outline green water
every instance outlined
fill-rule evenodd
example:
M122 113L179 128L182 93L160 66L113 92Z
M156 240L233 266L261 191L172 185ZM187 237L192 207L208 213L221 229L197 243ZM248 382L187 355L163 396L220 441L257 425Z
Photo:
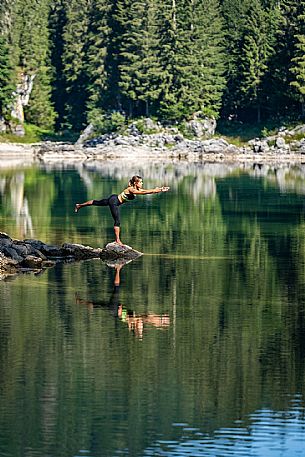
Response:
M98 260L59 265L38 275L28 274L0 281L0 456L74 457L127 456L303 456L305 421L305 167L265 166L154 164L133 168L114 163L92 164L85 167L53 165L0 170L0 229L15 238L36 238L51 243L76 242L100 247L113 240L112 221L108 208L85 208L75 215L73 211L74 202L103 197L121 191L133 172L143 174L145 187L163 184L172 186L169 193L138 198L122 207L122 241L145 253L142 257L118 270L121 286L114 288L115 270Z

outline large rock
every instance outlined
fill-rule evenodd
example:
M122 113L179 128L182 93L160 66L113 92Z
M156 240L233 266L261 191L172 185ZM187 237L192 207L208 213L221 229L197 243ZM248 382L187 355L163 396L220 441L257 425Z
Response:
M11 274L15 274L18 268L18 262L15 260L11 259L8 257L6 257L0 250L0 279L2 279L6 275Z
M18 137L22 137L25 136L25 129L23 125L24 124L18 124L16 125L12 124L10 128L12 134Z
M93 136L95 129L95 127L90 123L85 129L82 133L78 139L75 144L77 145L81 145L83 144Z
M104 249L103 249L101 254L101 258L105 260L124 259L125 261L129 261L134 259L142 255L142 253L133 249L133 248L127 245L120 245L115 242L111 242L113 243L108 243Z
M286 145L285 139L282 137L277 137L275 141L275 146L279 149L288 149L288 145Z
M215 118L209 118L205 116L200 112L196 113L194 113L193 118L193 119L187 122L186 125L187 129L194 135L197 137L212 136L215 134L216 126L217 124Z
M1 115L0 117L0 134L3 133L5 133L7 129L7 126L5 120Z
M74 145L69 143L59 142L55 142L47 141L37 145L34 149L34 157L37 159L46 161L61 160L86 160L87 158L86 150L79 145Z
M278 150L277 152L283 153L287 153L289 150L289 145L288 145L283 137L277 137L277 139L275 141L275 146Z
M270 150L270 149L269 145L266 139L262 139L257 138L253 139L248 142L249 146L251 146L254 153L264 153Z
M292 136L301 134L305 134L305 125L303 124L301 125L299 125L294 128L287 133L290 133L288 134Z
M91 247L87 246L84 246L80 244L74 244L66 243L62 245L62 257L71 257L76 259L77 260L83 260L93 258L100 258L102 254L103 249L99 248L95 249Z
M18 254L15 249L11 248L13 247L4 246L1 250L2 254L7 257L13 260L14 260L19 263L23 261L23 257Z
M0 246L11 246L13 242L13 240L6 233L2 232L0 232Z
M162 129L162 125L158 122L153 121L151 118L145 118L143 121L143 125L145 130L148 131L159 131Z
M29 246L33 249L27 254L31 254L33 255L37 254L37 251L42 253L46 258L50 258L57 257L59 258L64 256L64 253L61 247L54 245L46 244L39 240L30 239L26 239L25 241L24 239L24 246Z
M32 255L28 255L22 260L21 265L22 267L35 270L36 269L41 269L43 260L39 257L31 256Z

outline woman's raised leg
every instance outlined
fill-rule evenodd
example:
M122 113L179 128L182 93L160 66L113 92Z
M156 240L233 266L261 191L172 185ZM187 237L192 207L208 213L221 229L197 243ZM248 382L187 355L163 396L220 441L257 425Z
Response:
M76 203L75 206L74 210L76 214L78 212L80 208L87 206L91 206L93 204L93 200L89 200L89 201L82 203Z
M103 198L105 199L97 200L90 200L86 202L79 204L78 202L75 206L75 210L73 210L77 213L78 212L80 208L87 206L92 206L90 205L99 206L108 206L109 202L109 198Z

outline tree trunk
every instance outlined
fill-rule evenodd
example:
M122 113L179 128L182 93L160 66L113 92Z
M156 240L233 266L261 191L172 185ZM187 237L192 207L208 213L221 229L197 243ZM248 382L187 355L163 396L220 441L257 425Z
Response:
M172 14L173 26L173 30L177 31L176 30L176 21L177 23L176 18L176 0L172 0Z
M257 106L257 123L260 123L261 121L261 106L259 103Z
M129 116L131 119L133 115L133 111L132 100L129 100Z

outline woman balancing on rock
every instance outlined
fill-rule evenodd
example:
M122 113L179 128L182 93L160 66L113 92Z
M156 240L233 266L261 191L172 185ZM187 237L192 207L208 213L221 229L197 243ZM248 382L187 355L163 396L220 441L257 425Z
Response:
M99 200L90 200L86 202L82 203L76 203L75 208L76 214L80 208L93 205L96 206L109 206L112 216L114 220L114 226L115 240L118 244L123 245L120 239L120 214L119 209L120 205L135 199L135 195L144 195L163 192L167 192L169 189L169 187L157 187L153 189L143 189L143 179L139 176L133 176L129 182L127 188L123 190L120 194L113 194L107 198Z

